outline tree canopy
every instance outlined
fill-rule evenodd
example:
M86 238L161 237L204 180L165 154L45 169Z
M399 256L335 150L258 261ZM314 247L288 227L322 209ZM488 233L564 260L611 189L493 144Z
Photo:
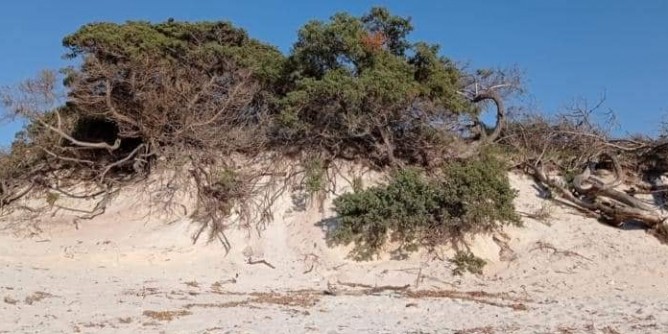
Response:
M111 155L112 160L123 159L141 144L143 155L165 155L172 148L205 150L257 152L267 149L291 152L307 151L332 158L363 159L380 166L408 163L427 164L446 153L459 134L453 131L462 116L478 117L473 97L460 92L470 84L468 75L440 53L438 45L408 39L414 28L409 18L394 15L384 8L372 8L368 13L358 17L343 13L334 14L328 21L310 21L301 28L290 53L284 56L277 48L252 38L243 30L228 22L182 22L170 20L160 23L133 21L122 23L90 23L63 39L67 57L80 59L79 64L63 69L66 94L64 106L35 107L35 103L8 99L6 106L30 120L22 141L39 142L54 149L47 156L69 166L78 159L95 166L100 155ZM54 85L54 76L44 76L41 85L44 94ZM66 144L48 145L55 140ZM33 91L33 99L41 95Z
M409 19L391 15L386 9L374 8L367 14L357 18L344 13L335 15L328 22L312 21L299 30L297 40L287 62L290 86L282 100L279 122L287 137L298 143L302 140L325 149L332 149L336 155L351 149L347 154L374 154L378 160L392 163L396 154L408 159L418 159L422 149L436 138L436 127L453 115L472 111L468 100L457 94L462 73L450 60L438 54L438 45L408 41L408 35L413 29Z

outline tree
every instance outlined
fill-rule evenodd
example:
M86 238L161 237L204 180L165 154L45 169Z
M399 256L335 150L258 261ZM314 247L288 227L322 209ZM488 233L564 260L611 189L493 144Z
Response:
M278 79L283 58L276 49L248 37L246 33L226 22L211 22L189 23L170 21L165 23L129 22L122 24L102 23L87 25L64 39L63 44L70 50L69 57L82 57L83 63L80 69L69 69L66 81L69 92L69 100L81 116L108 120L116 124L120 138L138 138L155 148L159 146L188 145L199 147L221 147L233 143L242 143L242 139L232 140L224 134L233 137L253 133L243 126L259 122L266 111L266 102L272 83Z
M281 103L277 135L300 147L328 151L334 156L351 158L362 156L375 161L380 165L397 164L399 160L426 163L429 151L443 147L443 143L452 143L444 126L458 114L475 112L470 101L457 93L462 75L451 60L438 55L439 47L422 42L412 43L406 38L413 28L409 19L391 15L386 9L374 8L366 15L355 17L342 13L332 16L328 22L312 21L299 30L297 41L288 59L289 83Z

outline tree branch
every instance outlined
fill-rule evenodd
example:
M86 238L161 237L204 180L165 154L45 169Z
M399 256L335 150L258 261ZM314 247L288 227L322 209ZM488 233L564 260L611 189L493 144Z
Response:
M52 126L45 122L41 118L36 118L37 122L48 129L56 133L60 136L71 142L72 144L83 147L94 148L106 149L112 151L118 149L120 146L121 140L117 138L113 146L108 144L109 143L103 142L93 143L80 141L72 137L58 128ZM55 112L58 113L58 111Z

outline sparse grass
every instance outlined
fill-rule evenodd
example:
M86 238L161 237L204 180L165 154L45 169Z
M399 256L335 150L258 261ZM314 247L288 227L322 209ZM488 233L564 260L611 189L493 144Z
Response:
M222 191L227 192L232 192L239 186L240 180L239 173L229 167L225 167L215 172L216 173L214 177L215 181L214 182Z
M352 189L354 193L358 193L364 190L364 185L362 177L358 176L354 176L352 180Z
M376 286L354 283L345 283L339 282L340 285L354 288L352 289L337 289L336 295L359 296L377 295L381 292L385 291L411 299L425 299L444 298L462 300L520 311L524 311L529 308L524 304L531 301L526 298L515 297L506 293L491 293L483 291L433 290L410 290L408 286ZM248 293L250 294L229 292L223 294L237 296L243 299L219 303L193 303L185 305L184 309L201 308L234 308L238 307L251 308L258 308L258 304L264 304L277 305L292 308L310 308L316 305L323 294L322 290L305 289L286 293L266 292Z
M325 190L326 183L325 176L326 171L322 159L315 157L309 157L302 163L304 170L305 175L303 185L308 194L312 195L317 194Z
M458 251L454 257L449 261L455 265L455 267L453 270L453 274L458 275L462 275L466 272L479 275L483 273L483 269L486 264L485 260L476 256L472 253L468 252Z
M46 197L46 201L50 207L53 207L60 197L60 195L56 193L51 192L47 192Z
M527 217L532 218L544 224L549 226L552 224L552 220L554 212L554 206L553 202L549 201L542 201L541 206L532 213L528 214Z

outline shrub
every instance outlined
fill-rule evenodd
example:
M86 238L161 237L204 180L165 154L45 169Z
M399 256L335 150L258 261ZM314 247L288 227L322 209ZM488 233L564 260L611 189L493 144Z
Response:
M466 272L469 272L473 274L482 274L482 270L486 263L484 259L480 258L469 252L458 251L455 256L449 261L455 265L453 272L454 275L462 275Z
M403 169L393 174L390 182L386 185L373 187L359 192L345 194L334 201L335 209L340 218L340 224L329 235L330 241L336 244L356 244L351 255L357 259L368 259L378 252L388 240L399 242L399 252L416 251L421 246L432 247L449 242L460 242L465 235L492 231L506 224L520 224L519 216L514 209L513 200L515 193L510 186L503 163L490 155L485 155L473 160L452 163L444 167L441 173L429 176L417 169Z

